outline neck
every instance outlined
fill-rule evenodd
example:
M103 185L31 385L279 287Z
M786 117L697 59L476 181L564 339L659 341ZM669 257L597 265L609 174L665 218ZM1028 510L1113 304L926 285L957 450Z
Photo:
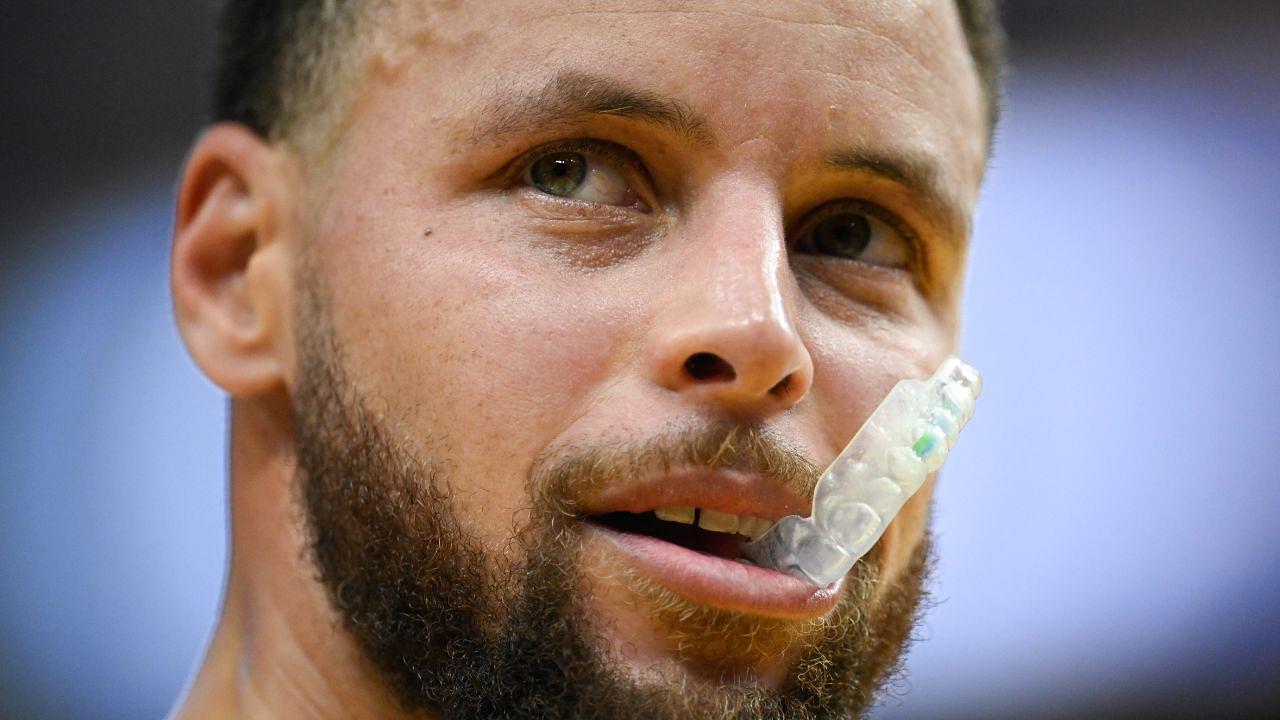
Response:
M233 400L231 414L231 548L229 577L219 621L202 663L173 716L174 720L203 720L207 718L318 720L333 718L409 718L394 703L341 624L316 576L309 558L294 489L295 461L287 398Z

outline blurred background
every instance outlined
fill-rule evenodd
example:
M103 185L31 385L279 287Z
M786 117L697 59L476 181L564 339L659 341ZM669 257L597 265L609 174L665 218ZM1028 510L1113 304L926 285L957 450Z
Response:
M1280 4L1272 0L1008 1L1004 10L1013 48L1006 111L976 228L963 352L987 377L983 406L945 472L935 509L941 560L931 610L899 680L876 718L1239 717L1271 715L1280 704L1280 477L1275 473L1280 412ZM191 366L172 324L166 278L174 185L185 150L205 120L214 34L214 3L11 0L0 11L0 63L5 107L0 119L0 719L159 718L179 693L215 621L225 561L225 407L221 395Z

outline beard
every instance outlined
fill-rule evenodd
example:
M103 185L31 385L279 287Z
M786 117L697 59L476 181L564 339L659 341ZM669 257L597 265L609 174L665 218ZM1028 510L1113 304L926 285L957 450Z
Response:
M467 478L447 476L448 457L421 457L372 411L342 370L341 353L322 305L312 292L299 321L300 378L293 402L298 458L297 492L311 559L341 623L405 711L447 718L842 718L859 716L894 671L917 615L930 562L929 537L923 539L893 585L881 588L879 546L853 567L837 608L812 621L774 620L695 604L656 584L623 571L619 576L665 636L662 640L682 665L638 678L606 651L608 627L592 621L591 597L583 578L582 525L576 502L593 488L646 469L681 464L750 470L812 484L817 478L813 466L756 430L726 424L677 433L639 446L578 449L538 458L526 483L532 508L501 552L488 552L458 515L451 495ZM774 690L750 681L752 660L796 656L789 677Z

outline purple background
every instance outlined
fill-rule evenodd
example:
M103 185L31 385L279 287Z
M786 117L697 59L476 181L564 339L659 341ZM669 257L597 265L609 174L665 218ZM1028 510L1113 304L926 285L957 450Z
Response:
M1006 113L976 228L963 348L987 379L981 409L945 471L935 512L941 557L935 600L901 681L876 718L1221 717L1280 708L1280 532L1280 487L1275 470L1280 389L1280 4L1237 1L1211 3L1014 0L1005 7L1014 49ZM0 114L0 627L0 718L139 718L163 716L186 679L214 622L225 563L225 402L187 359L172 325L166 275L173 183L183 152L203 122L213 18L205 4L66 1L9 3L0 30L6 110Z

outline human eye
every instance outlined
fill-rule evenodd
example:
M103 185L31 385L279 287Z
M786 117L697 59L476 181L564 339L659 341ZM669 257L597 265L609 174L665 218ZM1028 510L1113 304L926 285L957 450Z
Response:
M795 249L798 253L844 259L881 267L906 270L911 267L915 258L915 244L900 222L880 206L860 201L844 200L821 207L803 221L796 236Z
M644 174L643 167L634 153L616 144L591 140L577 140L541 149L528 162L522 174L523 182L535 191L551 196L584 203L649 210L631 180Z

